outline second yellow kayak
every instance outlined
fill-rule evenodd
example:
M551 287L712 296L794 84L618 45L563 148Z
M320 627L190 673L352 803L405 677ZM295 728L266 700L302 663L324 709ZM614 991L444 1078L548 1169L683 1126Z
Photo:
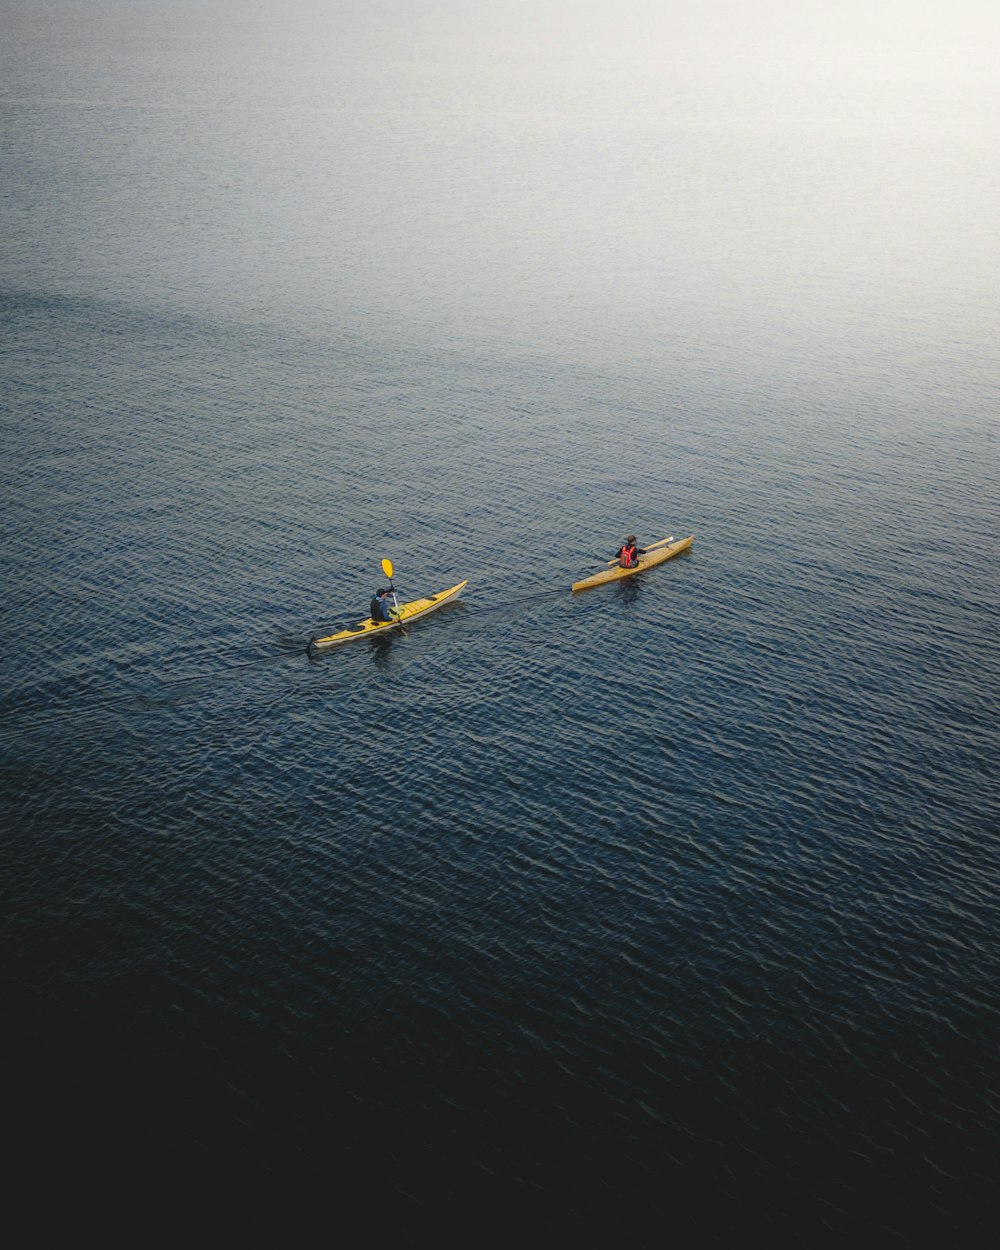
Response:
M630 568L623 568L617 565L573 583L571 589L574 592L591 588L608 582L633 576L669 559L690 547L694 536L693 535L680 539L664 539L647 547L644 554L639 556L637 564Z

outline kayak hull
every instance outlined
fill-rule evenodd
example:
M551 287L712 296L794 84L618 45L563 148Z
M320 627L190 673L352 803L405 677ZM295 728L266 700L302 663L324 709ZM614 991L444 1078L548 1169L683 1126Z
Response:
M610 582L634 576L679 554L691 546L694 535L675 540L666 540L647 548L646 553L639 556L637 565L630 568L622 568L616 565L572 584L571 590L575 592L588 589Z
M369 618L352 627L322 638L311 638L310 647L311 652L322 652L343 644L365 637L373 637L400 630L410 623L427 615L456 598L469 582L465 580L456 585L433 595L399 605L399 618L384 622L375 622Z

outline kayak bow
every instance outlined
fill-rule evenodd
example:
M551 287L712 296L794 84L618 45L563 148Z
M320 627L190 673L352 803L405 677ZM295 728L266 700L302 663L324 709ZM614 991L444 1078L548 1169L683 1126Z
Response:
M649 546L644 554L638 557L638 563L629 569L616 566L573 583L571 589L574 592L591 588L612 581L633 576L669 559L690 547L694 536L692 535L675 541L663 540Z
M310 652L320 652L362 637L370 637L387 632L401 629L413 621L428 614L457 597L469 582L465 580L453 587L433 595L405 603L399 606L397 618L383 622L375 622L369 618L352 627L322 638L313 638L310 642Z

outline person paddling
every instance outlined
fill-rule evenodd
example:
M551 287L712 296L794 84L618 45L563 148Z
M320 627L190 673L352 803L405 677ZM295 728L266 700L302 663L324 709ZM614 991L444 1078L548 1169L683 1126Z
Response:
M646 553L645 549L638 547L635 535L630 535L618 550L613 554L622 568L632 568L638 564L638 556Z
M370 604L371 618L374 622L380 624L397 618L390 597L390 591L387 587L375 591Z

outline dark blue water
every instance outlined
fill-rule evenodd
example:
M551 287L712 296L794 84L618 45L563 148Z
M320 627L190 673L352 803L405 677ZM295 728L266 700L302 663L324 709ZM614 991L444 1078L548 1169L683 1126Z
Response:
M564 7L498 10L480 28L462 6L294 6L288 13L101 4L114 38L79 6L3 6L13 37L4 88L7 258L0 273L3 353L2 876L6 1033L18 1098L7 1128L27 1180L101 1204L107 1192L175 1214L222 1195L231 1220L278 1196L289 1224L315 1208L379 1238L395 1225L462 1245L498 1234L652 1245L665 1239L906 1242L919 1234L985 1243L997 1213L998 517L995 170L980 106L996 97L969 30L946 27L961 74L925 40L887 62L884 44L797 34L806 67L792 70L767 27L763 71L709 25L644 47L597 5L591 39ZM470 579L461 601L399 635L309 659L307 639L361 618L386 556L407 599ZM643 540L694 533L690 552L629 583L569 594L630 531Z

